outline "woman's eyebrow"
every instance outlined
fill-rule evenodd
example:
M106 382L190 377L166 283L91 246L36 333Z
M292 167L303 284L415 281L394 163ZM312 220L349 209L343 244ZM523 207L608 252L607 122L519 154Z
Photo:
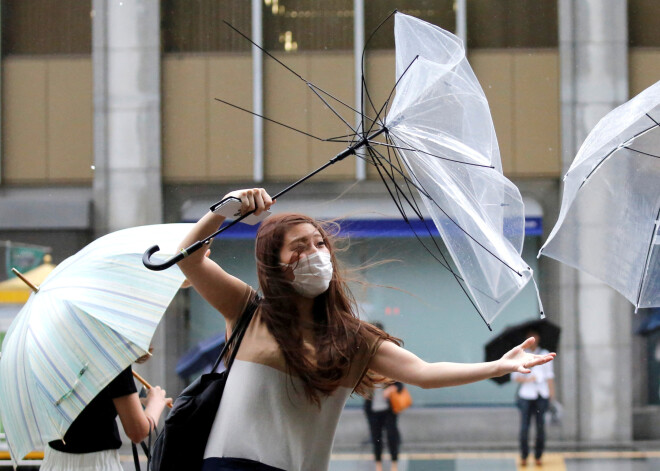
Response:
M291 240L288 244L290 246L296 245L301 243L305 243L309 240L309 236L303 235L305 236L300 236L295 238Z
M291 240L288 244L289 245L293 245L300 242L306 242L311 239L323 239L322 235L318 232L313 233L315 234L307 235L302 235Z

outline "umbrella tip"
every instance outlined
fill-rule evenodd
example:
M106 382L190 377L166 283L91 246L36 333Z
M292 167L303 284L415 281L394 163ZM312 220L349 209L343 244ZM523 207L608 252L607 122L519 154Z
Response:
M25 283L36 293L39 291L39 287L30 282L26 277L15 268L12 268L12 272Z

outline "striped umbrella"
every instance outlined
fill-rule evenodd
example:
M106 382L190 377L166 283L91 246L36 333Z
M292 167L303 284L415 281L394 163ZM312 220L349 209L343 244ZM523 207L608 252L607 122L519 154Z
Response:
M100 238L57 266L29 299L9 328L3 343L0 361L0 413L12 459L19 460L32 450L40 449L51 440L62 438L73 421L84 408L114 377L147 352L154 332L164 312L184 280L179 268L158 273L147 269L142 264L142 254L155 238L165 239L166 250L171 254L175 252L177 245L191 228L192 224L170 224L137 227L115 232Z

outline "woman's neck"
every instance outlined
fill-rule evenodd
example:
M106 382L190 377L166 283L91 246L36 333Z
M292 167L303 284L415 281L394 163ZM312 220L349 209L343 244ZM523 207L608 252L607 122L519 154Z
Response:
M303 325L312 325L314 318L313 313L313 309L314 299L312 299L300 296L296 296L295 302L298 312L300 316L300 320Z

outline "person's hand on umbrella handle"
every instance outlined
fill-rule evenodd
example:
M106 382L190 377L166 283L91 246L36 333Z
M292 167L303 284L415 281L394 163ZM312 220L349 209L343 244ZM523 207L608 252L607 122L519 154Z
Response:
M538 355L527 352L526 349L530 348L535 342L535 338L531 337L522 343L508 352L499 360L502 371L502 375L515 372L526 374L530 373L532 367L552 361L555 357L557 353L551 353L544 355Z
M152 417L159 417L165 406L171 407L172 402L172 398L166 397L166 391L159 386L153 386L148 390L145 402L145 412Z
M244 189L232 191L225 196L224 198L233 197L241 200L241 214L245 214L254 211L254 215L257 216L263 212L268 210L274 202L264 188L253 188L251 189Z

